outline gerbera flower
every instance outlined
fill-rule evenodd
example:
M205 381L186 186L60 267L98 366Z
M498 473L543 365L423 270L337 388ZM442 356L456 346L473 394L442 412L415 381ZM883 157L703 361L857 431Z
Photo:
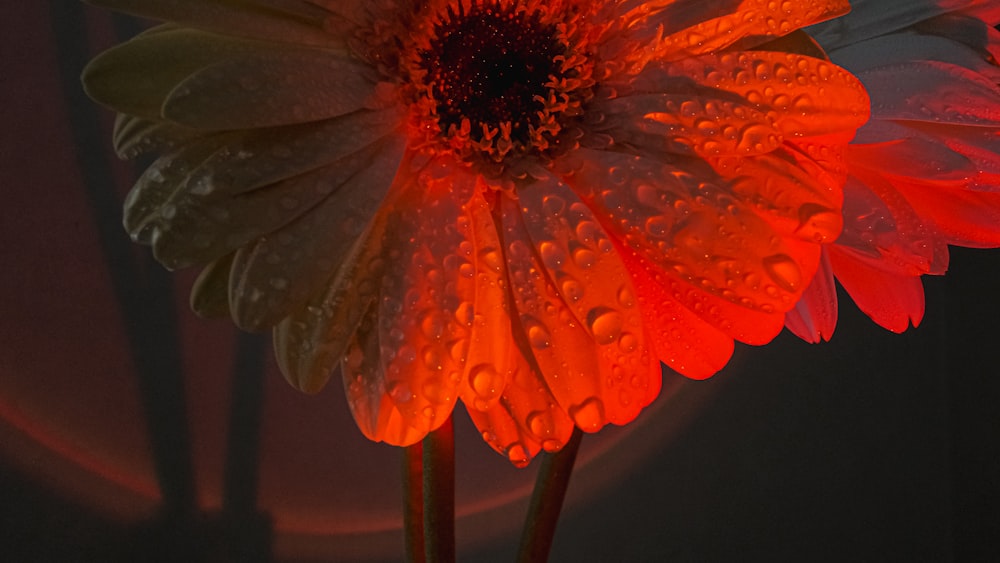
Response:
M447 420L460 397L487 442L520 466L540 450L560 450L575 426L590 432L632 420L660 391L660 361L689 377L708 377L729 361L734 339L759 345L774 337L817 269L821 245L839 236L843 146L869 114L866 92L850 74L820 58L795 30L847 11L846 0L767 2L523 0L229 0L100 0L96 4L169 22L101 55L85 71L84 82L93 98L118 111L115 147L126 158L151 151L161 154L138 181L125 203L125 227L169 268L204 266L191 296L201 314L230 314L238 326L252 331L273 327L277 360L291 384L317 392L339 368L352 412L365 436L397 445L410 445Z
M948 245L975 247L1000 247L1000 66L1000 35L993 26L1000 22L1000 6L996 2L960 1L863 0L852 2L851 14L810 29L835 62L857 74L872 96L872 117L846 152L850 173L844 191L844 233L824 253L823 267L795 311L788 316L789 328L802 338L813 342L831 337L838 317L834 276L862 310L881 326L898 333L920 323L925 309L920 275L945 273L948 263Z

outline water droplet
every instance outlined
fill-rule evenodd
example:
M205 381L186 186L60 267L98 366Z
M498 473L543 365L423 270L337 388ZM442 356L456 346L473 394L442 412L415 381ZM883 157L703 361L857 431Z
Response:
M493 365L484 363L474 366L470 371L469 378L472 389L478 396L486 401L490 401L499 395L503 391L504 379L496 370Z
M790 257L784 254L776 254L763 258L763 264L766 272L771 279L781 287L790 292L797 292L802 282L802 274L800 269L796 262Z
M632 353L638 346L638 338L633 334L629 332L623 332L619 338L618 344L621 350L626 353Z
M575 302L582 298L584 291L583 286L574 278L568 275L563 275L559 282L563 297L564 297L570 301Z
M424 382L421 388L422 393L424 398L433 403L438 404L443 404L451 401L451 388L445 382L443 378L437 377L433 377Z
M526 418L527 425L529 430L537 440L544 441L552 436L555 430L554 426L554 422L551 415L548 411L532 411Z
M393 381L388 384L387 389L389 396L395 403L400 404L408 402L413 399L413 394L408 384L403 381Z
M585 400L578 405L569 408L568 413L578 427L582 430L590 432L598 431L605 423L605 416L603 403L598 397L592 397Z
M522 317L522 322L529 340L530 345L537 349L546 349L551 343L551 336L548 331L542 323L532 317L526 315Z
M580 247L572 251L573 259L577 266L584 269L588 269L594 265L596 261L596 256L594 252L584 247Z
M421 325L421 330L426 337L433 340L440 339L444 332L445 328L445 320L440 312L432 310L425 312L422 316Z
M436 346L426 346L422 351L422 357L425 366L429 369L437 371L443 369L443 359L440 352Z
M635 297L630 287L626 286L622 286L618 292L617 297L619 304L626 308L632 308L635 304Z
M587 322L591 329L596 341L600 344L609 344L615 341L621 333L624 322L624 316L619 312L613 309L598 306L592 309L587 314Z
M527 466L530 458L526 449L522 444L516 442L507 447L507 457L512 464L519 468Z
M546 266L551 269L559 269L565 261L565 254L558 244L546 240L539 245L539 252Z

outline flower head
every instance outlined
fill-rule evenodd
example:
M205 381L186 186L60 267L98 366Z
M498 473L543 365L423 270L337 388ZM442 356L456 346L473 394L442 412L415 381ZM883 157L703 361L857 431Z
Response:
M810 29L835 61L856 74L872 95L872 117L846 151L850 173L844 189L844 233L824 253L823 267L797 308L788 318L790 329L808 341L830 338L838 318L834 281L835 276L859 307L881 326L899 333L920 323L925 309L920 275L945 273L948 263L948 246L1000 247L1000 75L1000 35L993 26L1000 22L1000 10L993 3L967 0L953 2L884 0L854 2L852 14Z
M120 112L114 142L123 156L159 153L126 200L125 227L168 267L204 266L191 296L194 308L205 315L228 313L241 328L273 328L278 363L291 384L314 393L339 369L354 418L368 438L410 445L445 421L460 398L487 442L519 465L542 449L559 450L575 426L587 431L629 422L659 393L662 362L689 377L707 377L727 363L735 340L761 344L773 338L817 270L822 246L840 235L844 145L868 116L868 98L853 76L827 61L797 29L847 11L845 0L708 2L701 0L447 0L303 1L101 0L98 4L169 22L101 55L83 76L90 95Z

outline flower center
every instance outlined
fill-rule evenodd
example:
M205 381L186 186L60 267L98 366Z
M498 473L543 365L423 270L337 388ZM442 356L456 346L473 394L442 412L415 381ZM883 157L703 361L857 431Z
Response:
M422 64L427 73L426 81L437 104L437 112L442 129L462 128L465 120L469 121L471 140L480 141L494 130L510 127L510 141L526 146L530 140L530 129L537 128L543 110L549 82L561 78L561 72L554 60L566 50L555 38L555 26L543 24L536 13L516 12L512 6L477 5L467 14L449 14L449 18L437 25L429 48L420 54Z
M404 48L401 70L409 85L415 140L421 147L450 152L467 161L474 161L499 171L508 168L514 158L531 155L547 158L560 144L560 135L590 95L592 65L583 50L578 15L557 0L555 9L539 0L442 0L413 26L412 47Z

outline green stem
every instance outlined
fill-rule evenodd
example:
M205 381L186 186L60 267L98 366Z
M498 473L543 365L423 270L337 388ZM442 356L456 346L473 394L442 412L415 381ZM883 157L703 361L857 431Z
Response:
M582 432L576 427L571 437L562 449L554 454L547 454L543 457L533 492L519 548L518 563L535 563L547 561L559 516L582 438Z
M423 515L424 551L427 563L453 563L455 559L455 538L454 481L455 475L454 452L454 432L452 419L450 417L441 427L428 435L423 442Z

